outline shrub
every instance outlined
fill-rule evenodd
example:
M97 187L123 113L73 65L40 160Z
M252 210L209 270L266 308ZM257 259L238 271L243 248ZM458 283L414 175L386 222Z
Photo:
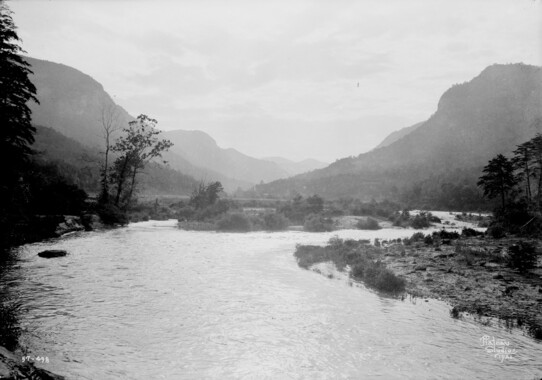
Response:
M448 240L452 240L459 239L460 236L458 232L453 231L440 230L440 231L436 232L438 231L433 232L433 238L438 238Z
M487 229L486 233L490 235L492 238L496 239L500 239L505 237L505 230L502 226L498 224L494 224Z
M430 235L426 235L424 239L424 244L429 245L433 245L434 241L432 236Z
M393 272L386 268L384 264L379 261L371 262L359 263L352 267L351 276L356 279L363 280L366 285L381 291L392 293L400 292L405 290L405 280L395 275Z
M521 272L525 272L535 266L537 262L537 254L534 245L530 243L522 241L517 242L519 243L513 245L509 247L509 251L508 264L510 267L518 269Z
M99 205L97 209L97 213L104 224L109 225L113 225L117 224L124 225L128 223L128 217L126 212L122 210L118 207L111 203L106 203L108 204L103 204Z
M330 218L326 218L321 215L315 214L311 214L305 219L304 226L304 231L315 232L325 232L333 230L333 222Z
M411 226L415 229L421 229L428 228L430 225L429 219L425 213L421 213L421 214L416 215L411 222Z
M376 230L381 229L377 220L370 217L369 217L364 220L365 219L360 219L357 224L357 228L363 230Z
M475 230L471 228L463 228L461 235L465 237L472 237L483 236L484 234L485 233L481 232Z
M227 213L221 217L216 224L217 230L221 231L244 232L251 231L252 225L248 217L241 213Z
M286 229L289 225L289 221L283 214L279 213L266 213L263 217L264 226L266 230L274 231L278 231Z

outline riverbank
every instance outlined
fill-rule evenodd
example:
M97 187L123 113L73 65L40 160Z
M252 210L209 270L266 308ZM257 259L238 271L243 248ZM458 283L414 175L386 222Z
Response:
M485 237L475 238L459 239L449 245L434 247L420 243L410 246L395 244L383 248L383 261L396 275L404 277L407 282L406 291L412 295L440 299L448 302L452 307L452 316L459 317L464 313L486 318L486 323L491 323L487 318L497 318L517 327L526 328L532 336L542 340L542 270L539 263L535 268L522 273L517 269L508 266L506 260L509 255L510 247L518 243L520 239L493 240ZM540 252L541 245L539 241L532 241Z
M328 261L334 262L338 270L344 269L352 278L356 279L355 267L344 265L344 260L359 254L367 256L382 263L386 269L406 281L405 292L416 297L439 299L451 304L451 317L460 318L466 313L472 315L483 323L492 323L493 317L509 326L524 328L531 336L542 340L542 270L538 256L538 262L533 269L523 272L508 265L508 258L511 247L518 243L519 239L496 240L484 237L463 237L456 239L442 239L442 244L428 244L422 240L417 242L404 241L382 242L380 248L369 245L358 245L349 240L341 242L334 238L326 248L326 254L322 255L324 247L308 246L298 246L296 253L299 265L331 277L332 273L322 272L321 262ZM531 241L540 253L541 245L539 241ZM307 266L307 259L312 264Z
M37 357L28 356L21 352L14 353L0 346L0 379L35 380L64 380L65 377L50 372L42 368L37 367L32 363L35 362L48 361L48 358Z

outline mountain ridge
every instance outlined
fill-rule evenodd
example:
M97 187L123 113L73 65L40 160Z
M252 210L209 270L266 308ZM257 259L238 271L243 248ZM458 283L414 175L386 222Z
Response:
M497 154L511 151L516 145L528 140L541 128L534 122L542 117L542 69L536 66L521 64L491 65L470 81L450 87L440 98L436 112L425 122L406 135L388 145L354 157L340 159L325 168L297 176L285 181L278 181L257 188L262 193L287 196L296 193L318 193L332 197L350 192L365 197L389 195L394 178L384 178L383 173L413 173L419 168L425 168L427 174L447 172L456 169L480 167ZM363 194L360 187L372 187ZM357 179L345 178L345 175L354 175ZM417 173L413 178L422 179Z

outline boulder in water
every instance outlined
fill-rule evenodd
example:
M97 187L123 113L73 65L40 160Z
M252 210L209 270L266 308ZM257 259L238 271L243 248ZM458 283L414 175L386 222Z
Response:
M51 258L62 257L67 255L67 251L63 250L44 250L46 251L39 252L38 255L40 257L47 258Z

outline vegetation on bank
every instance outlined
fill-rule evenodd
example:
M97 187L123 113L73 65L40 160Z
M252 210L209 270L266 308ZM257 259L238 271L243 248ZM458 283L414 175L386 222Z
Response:
M393 294L405 291L405 280L397 276L391 271L386 266L382 261L384 251L380 248L370 245L367 241L359 240L343 240L337 237L331 238L326 246L298 245L294 254L300 267L308 269L313 265L324 262L333 262L338 270L343 271L350 267L349 274L353 279L363 281L366 286L384 292Z
M511 159L501 154L490 160L483 170L483 175L479 178L478 185L484 190L484 196L490 199L498 199L499 204L494 211L494 221L489 227L492 234L497 237L507 234L514 234L524 236L539 236L542 232L542 134L538 133L534 138L517 146ZM533 128L539 131L542 124L542 120L538 119L534 123Z

